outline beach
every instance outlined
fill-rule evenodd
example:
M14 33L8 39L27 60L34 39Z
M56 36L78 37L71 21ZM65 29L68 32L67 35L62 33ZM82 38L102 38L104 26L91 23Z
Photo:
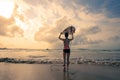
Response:
M61 65L63 64L22 64L6 63L0 63L0 80L120 80L120 69L119 67L103 66L98 65L84 64L71 64L69 67L69 69L66 68L66 71L65 68Z
M0 80L120 80L120 0L0 0Z
M102 50L87 50L83 49L73 50L71 52L70 60L70 64L69 68L65 68L63 67L62 50L41 50L19 49L3 49L5 50L0 50L0 80L120 80L120 51Z

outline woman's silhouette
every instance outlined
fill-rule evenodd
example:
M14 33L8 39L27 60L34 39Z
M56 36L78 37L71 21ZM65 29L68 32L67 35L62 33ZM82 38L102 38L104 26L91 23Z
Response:
M66 60L67 58L67 68L69 66L69 62L70 52L70 45L69 47L70 44L70 40L71 42L74 38L72 33L72 38L71 39L67 38L69 37L69 34L67 33L64 34L65 38L66 39L61 38L62 33L60 33L59 38L59 39L63 41L64 46L63 53L63 57L64 61L63 66L65 66L66 64Z

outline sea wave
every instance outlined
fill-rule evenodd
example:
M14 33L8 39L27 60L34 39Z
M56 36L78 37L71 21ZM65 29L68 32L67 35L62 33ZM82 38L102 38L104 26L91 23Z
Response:
M0 62L3 63L1 62L8 63L13 63L20 64L18 63L22 64L20 63L29 64L62 64L63 62L62 56L63 57L61 53L62 53L62 49L46 49L48 50L42 49L12 49L0 48ZM73 49L71 50L70 63L73 64L90 64L101 65L116 66L120 67L120 52L119 48L118 50L97 50L81 49Z
M89 64L100 65L113 66L120 67L120 59L87 59L75 58L71 58L70 61L71 64ZM20 63L25 64L62 64L63 62L63 60L61 59L51 59L53 60L48 59L42 60L44 59L39 60L41 59L37 60L31 59L21 59L11 58L5 57L7 58L0 58L0 62L9 63L11 63L22 64Z

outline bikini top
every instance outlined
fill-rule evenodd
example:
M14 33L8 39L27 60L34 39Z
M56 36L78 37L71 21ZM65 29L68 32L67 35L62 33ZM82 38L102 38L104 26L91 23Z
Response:
M69 39L65 39L64 42L64 49L70 49L69 46L70 40Z

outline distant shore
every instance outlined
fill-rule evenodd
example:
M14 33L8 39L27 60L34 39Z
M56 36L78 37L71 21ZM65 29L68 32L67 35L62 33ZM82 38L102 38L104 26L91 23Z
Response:
M63 50L60 48L55 49L57 48L50 49L52 48L39 49L26 48L11 48L1 47L0 50ZM92 49L80 48L74 48L71 50L84 50L97 51L120 51L120 49Z

